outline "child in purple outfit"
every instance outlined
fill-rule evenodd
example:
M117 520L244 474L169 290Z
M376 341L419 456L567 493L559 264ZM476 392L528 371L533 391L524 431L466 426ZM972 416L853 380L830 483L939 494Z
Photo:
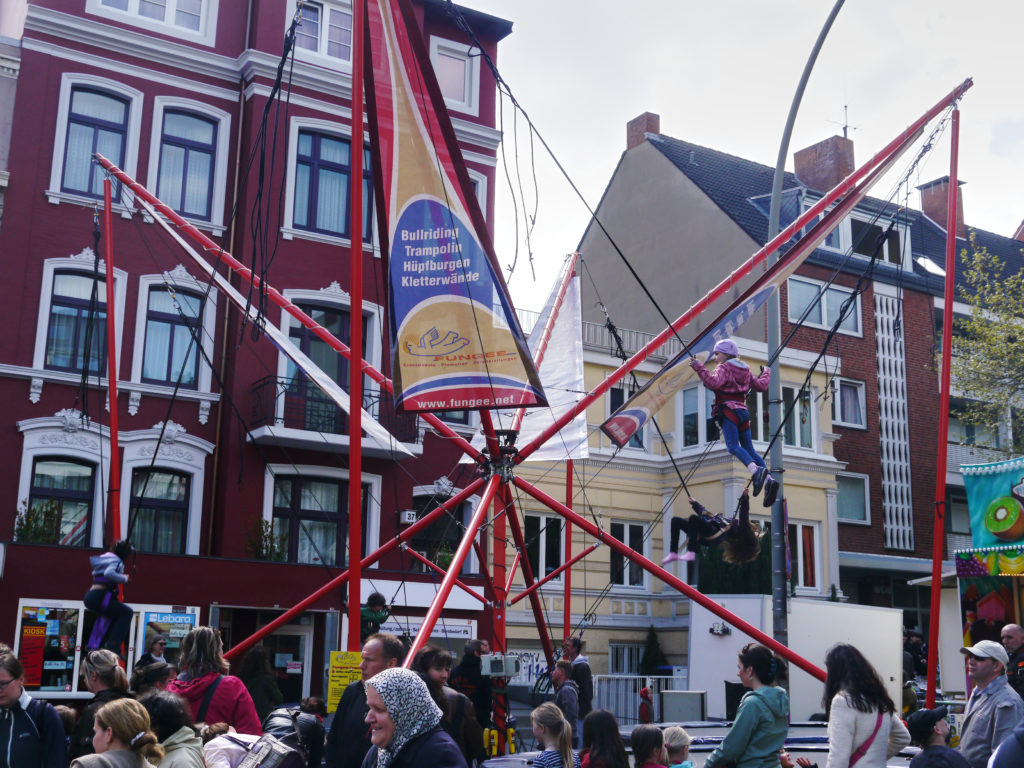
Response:
M714 349L714 359L717 365L713 373L709 373L703 364L695 357L690 357L690 364L705 385L715 393L715 402L712 414L719 424L727 449L746 466L753 479L753 492L756 497L765 487L763 503L766 508L774 503L779 484L769 473L763 460L754 448L751 439L749 414L746 404L746 396L751 389L763 392L768 390L770 371L766 368L756 377L751 373L749 366L738 357L738 347L732 339L723 339L716 343Z

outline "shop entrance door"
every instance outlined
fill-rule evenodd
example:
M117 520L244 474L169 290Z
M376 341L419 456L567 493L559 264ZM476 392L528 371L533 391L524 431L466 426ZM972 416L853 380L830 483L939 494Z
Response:
M297 706L302 698L309 696L313 630L313 626L295 626L287 625L263 639L263 644L268 652L272 669L285 704Z

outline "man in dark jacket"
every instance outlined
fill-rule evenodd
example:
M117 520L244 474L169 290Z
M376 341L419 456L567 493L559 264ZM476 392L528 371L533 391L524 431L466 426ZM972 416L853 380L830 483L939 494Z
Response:
M576 683L571 679L572 665L564 660L559 660L551 672L551 680L555 690L554 702L561 710L565 718L571 725L573 733L573 747L577 748L580 736L577 722L579 718L579 689Z
M19 768L23 766L35 768L64 768L68 765L67 747L64 731L59 716L49 703L34 699L24 689L24 673L21 663L6 645L0 644L0 768Z
M463 657L452 673L449 685L468 697L473 704L476 717L482 728L488 728L491 721L491 698L492 682L490 677L483 676L481 657L490 653L489 643L485 640L474 639L466 642Z
M572 674L571 678L577 685L579 689L579 716L581 720L592 710L593 688L593 678L587 657L580 655L582 648L581 638L573 636L568 639L563 646L564 658L572 663Z
M969 763L960 753L948 746L951 732L947 720L947 710L944 706L936 709L921 709L914 712L907 718L907 726L913 743L921 747L922 751L911 761L910 768L969 768Z
M1007 676L1010 686L1020 695L1024 698L1024 628L1016 624L1006 624L1001 631L1001 642L1008 654L1009 660L1007 667Z
M994 754L990 764L991 768L1019 768L1024 765L1024 721L1022 721L1000 745Z
M360 668L362 679L347 686L340 701L327 737L326 762L328 768L359 768L371 746L369 727L365 720L369 708L367 704L364 683L379 672L387 668L399 666L405 653L404 645L396 636L386 633L376 633L368 638L362 648Z

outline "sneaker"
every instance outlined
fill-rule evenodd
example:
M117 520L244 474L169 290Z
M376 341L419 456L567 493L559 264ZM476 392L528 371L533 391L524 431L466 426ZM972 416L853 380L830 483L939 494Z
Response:
M673 562L678 561L683 559L683 557L674 551L670 552L662 559L661 564L663 567Z
M770 477L769 473L765 467L759 467L753 476L753 485L752 492L755 497L760 494L765 484L766 479Z
M772 507L776 499L779 487L779 483L769 475L769 476L765 484L765 492L763 500L763 507Z
M696 560L696 553L688 550L683 554L678 557L679 561L690 562Z

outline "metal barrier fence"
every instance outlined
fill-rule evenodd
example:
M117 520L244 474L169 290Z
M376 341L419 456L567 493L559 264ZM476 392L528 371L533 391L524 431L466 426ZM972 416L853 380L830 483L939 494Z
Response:
M640 692L642 688L647 687L651 689L654 711L654 722L661 722L661 690L686 690L687 682L684 676L640 676L618 675L595 675L593 708L607 709L613 713L621 726L631 726L639 723Z

